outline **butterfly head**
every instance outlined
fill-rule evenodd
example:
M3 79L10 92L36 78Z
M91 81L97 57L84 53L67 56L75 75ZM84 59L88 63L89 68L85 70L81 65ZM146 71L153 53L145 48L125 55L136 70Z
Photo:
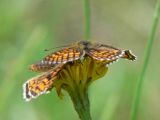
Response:
M85 49L87 49L91 44L91 42L87 41L79 41L78 44L79 47Z
M84 41L80 41L79 40L78 45L82 45L86 46L90 44L90 42L88 41L86 41L82 40Z

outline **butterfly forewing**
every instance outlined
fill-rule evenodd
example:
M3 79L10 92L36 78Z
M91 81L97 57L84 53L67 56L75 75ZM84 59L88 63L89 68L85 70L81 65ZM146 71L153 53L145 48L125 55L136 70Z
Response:
M76 48L78 47L72 47L70 48L65 48L56 52L53 53L47 56L41 61L34 64L30 66L30 69L33 71L44 71L54 68L55 65L58 64L66 63L72 61L76 60L78 59L84 55L84 51L81 49Z
M47 64L54 64L65 63L67 62L76 60L80 58L83 54L83 50L82 50L75 48L65 48L61 50L60 50L57 52L55 52L49 55L43 59L42 63Z
M62 65L60 66L59 66L52 70L50 70L41 75L35 77L30 79L25 83L24 82L23 88L23 92L24 92L23 96L26 101L30 101L33 98L35 98L42 94L46 94L47 93L52 89L55 78L56 80L57 74L61 69L63 65Z

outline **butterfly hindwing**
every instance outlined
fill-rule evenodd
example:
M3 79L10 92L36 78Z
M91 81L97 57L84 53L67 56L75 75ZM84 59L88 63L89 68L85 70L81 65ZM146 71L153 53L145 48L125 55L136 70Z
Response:
M62 66L63 65L59 66L52 70L50 70L46 72L41 75L34 77L30 79L26 82L24 83L23 88L23 96L26 101L30 101L33 98L37 98L39 95L48 93L51 89L52 89L53 85L55 78L56 80L57 74L60 70Z

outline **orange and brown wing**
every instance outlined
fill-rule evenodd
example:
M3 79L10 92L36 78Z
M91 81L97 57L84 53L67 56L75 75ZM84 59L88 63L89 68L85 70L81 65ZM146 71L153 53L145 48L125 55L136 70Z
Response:
M41 61L34 64L30 66L30 69L33 71L45 71L51 69L57 64L62 64L63 62L63 64L68 62L76 60L80 58L84 55L84 51L75 47L71 47L73 48L65 48L56 52L53 53L47 56Z
M76 47L74 48L65 48L61 50L60 50L57 52L55 52L49 55L43 59L42 63L45 64L54 64L65 63L67 62L76 60L80 58L83 54L83 50L77 49Z
M57 77L57 73L61 70L62 65L57 67L53 70L51 70L43 74L30 79L26 82L24 83L23 88L23 96L26 101L30 101L33 98L37 98L39 95L48 93L53 87L54 81Z
M106 45L100 45L99 47L91 48L87 50L87 54L93 58L94 59L102 61L107 61L108 64L113 62L114 61L118 60L120 58L125 58L131 60L135 60L136 57L127 50L123 50L119 49Z
M38 62L29 66L29 70L36 72L46 72L54 68L56 65L53 65L43 64L40 62Z
M104 61L104 60L108 62L111 62L116 60L122 56L123 55L123 51L109 46L103 45L100 46L95 48L92 48L88 49L87 54L92 57L92 58L97 60Z

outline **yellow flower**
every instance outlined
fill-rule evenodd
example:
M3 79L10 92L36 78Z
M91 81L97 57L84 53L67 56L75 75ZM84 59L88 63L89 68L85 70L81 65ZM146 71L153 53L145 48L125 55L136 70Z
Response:
M62 69L59 73L57 80L55 80L54 87L55 85L58 95L61 95L61 89L63 89L69 91L74 88L77 87L79 87L83 89L87 89L87 88L90 84L92 82L104 76L108 69L108 68L105 61L103 62L94 60L91 58L87 56L82 60L78 60L74 61L71 63L67 63Z
M67 63L62 69L59 73L59 74L56 81L55 79L54 87L56 88L57 92L60 97L62 96L61 91L62 89L66 90L69 94L74 104L74 106L79 115L82 120L85 119L82 117L87 117L88 115L88 119L86 120L91 120L89 107L88 92L87 94L88 87L93 81L98 79L104 76L106 73L108 69L108 68L105 61L97 61L93 59L88 56L85 56L83 60L78 60L74 61L71 63ZM82 111L83 109L83 113Z

